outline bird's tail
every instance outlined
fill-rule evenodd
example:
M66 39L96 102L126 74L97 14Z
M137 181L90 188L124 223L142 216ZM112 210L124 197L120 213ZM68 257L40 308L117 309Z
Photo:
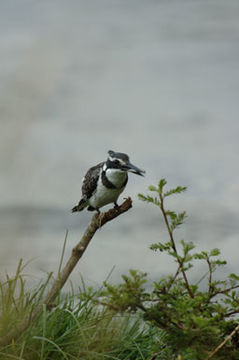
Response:
M83 197L78 204L79 205L74 206L71 211L74 212L82 211L87 205L87 199L86 201Z

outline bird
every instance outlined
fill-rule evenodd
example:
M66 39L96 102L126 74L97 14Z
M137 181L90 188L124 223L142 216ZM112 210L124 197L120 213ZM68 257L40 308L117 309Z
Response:
M96 211L100 214L100 208L108 204L113 203L115 208L119 207L117 201L120 195L126 187L128 180L128 172L130 172L142 176L144 176L145 171L139 168L131 163L128 155L124 153L109 150L107 160L99 163L89 169L83 179L82 190L82 196L78 204L72 208L72 213L81 211L87 208L88 211Z

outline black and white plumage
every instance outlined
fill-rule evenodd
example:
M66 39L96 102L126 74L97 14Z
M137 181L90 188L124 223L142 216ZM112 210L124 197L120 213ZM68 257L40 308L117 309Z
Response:
M87 172L83 180L82 191L82 197L78 204L72 208L72 212L82 211L86 206L89 211L97 210L99 212L100 208L113 202L117 208L117 202L119 195L123 192L128 180L128 172L143 176L145 172L137 167L130 163L129 156L126 154L110 150L108 153L109 155L106 161L90 168Z

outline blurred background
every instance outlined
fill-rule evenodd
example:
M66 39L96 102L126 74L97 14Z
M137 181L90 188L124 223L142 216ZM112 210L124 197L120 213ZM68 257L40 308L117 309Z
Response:
M65 234L69 229L65 257L69 257L72 248L79 240L92 215L89 211L71 215L70 210L80 199L82 178L89 167L105 160L109 149L128 153L133 163L147 171L145 179L132 174L123 196L132 196L134 208L97 233L71 278L76 285L80 280L80 273L89 285L99 285L115 266L111 280L118 281L121 274L133 268L148 272L153 279L172 270L172 261L149 250L149 245L160 240L168 240L158 209L143 203L136 197L139 192L146 193L148 185L157 183L160 178L166 178L170 188L177 185L188 186L188 193L172 198L168 205L171 209L186 210L188 214L186 223L177 234L177 240L194 241L198 250L219 247L228 263L223 272L238 272L239 197L238 136L239 132L238 109L239 85L239 2L235 0L88 0L45 0L41 1L24 0L0 2L0 51L1 55L0 108L0 274L13 273L19 259L32 260L25 271L33 283L58 267Z

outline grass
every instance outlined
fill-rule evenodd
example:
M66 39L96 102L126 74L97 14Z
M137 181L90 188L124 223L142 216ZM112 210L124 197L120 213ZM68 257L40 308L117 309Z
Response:
M11 344L0 348L0 360L16 359L21 360L74 360L78 359L91 360L148 360L152 358L153 354L160 351L160 359L167 359L168 350L164 349L164 334L158 329L145 325L138 315L116 315L112 312L95 304L94 299L98 292L92 289L86 289L83 285L83 290L79 290L77 294L72 292L66 295L60 293L52 309L48 310L44 304L41 314L16 341L12 340ZM45 282L39 285L36 289L28 290L22 272L24 268L22 261L20 261L15 275L11 279L7 276L6 280L0 282L0 337L9 331L27 315L32 312L42 299L45 291L51 279L50 274Z
M73 250L71 257L61 272L67 233L65 239L57 277L54 282L50 273L45 281L32 290L28 290L22 271L24 267L20 260L14 277L0 281L0 337L4 336L0 343L9 345L0 347L0 360L16 359L21 360L137 360L173 360L226 359L238 359L238 311L239 297L237 291L239 287L239 275L231 274L224 280L214 280L214 272L226 262L220 258L220 249L214 249L209 252L194 252L195 244L182 240L176 244L174 233L175 229L182 224L186 215L184 211L180 213L165 209L164 202L166 197L185 191L185 187L177 187L166 192L162 189L168 183L162 178L156 187L150 185L149 190L157 193L156 197L140 195L141 199L158 206L162 213L168 233L170 242L151 244L151 250L163 252L172 257L178 264L176 273L170 276L162 277L147 290L145 274L139 271L130 270L130 275L122 275L123 283L117 285L103 284L104 289L95 290L84 285L75 293L72 288L68 294L58 293L84 251L93 235L99 227L93 220L93 233L90 224L81 240ZM199 275L199 279L208 281L205 290L199 290L198 283L189 282L188 272L198 260L206 261L208 270L206 276ZM108 222L112 217L110 212L104 214ZM20 334L15 333L20 329L27 329ZM132 205L129 198L127 207ZM32 319L31 325L27 322ZM50 301L56 301L53 305ZM52 286L48 289L53 280Z

